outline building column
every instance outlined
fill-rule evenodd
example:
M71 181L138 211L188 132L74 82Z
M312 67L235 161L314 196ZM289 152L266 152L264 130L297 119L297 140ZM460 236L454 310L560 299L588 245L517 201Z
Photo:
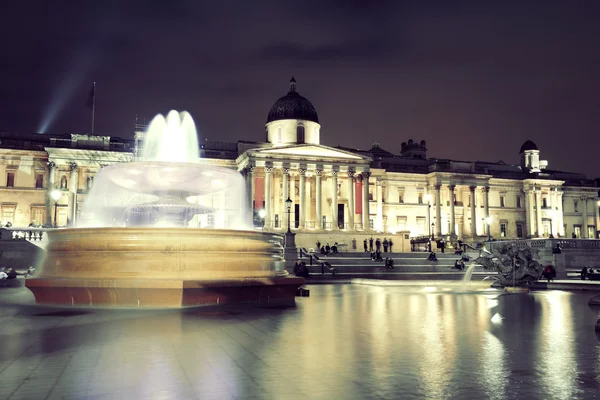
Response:
M370 229L370 222L369 199L369 178L372 174L368 171L362 171L363 183L363 212L362 216L363 230L366 231Z
M435 227L436 237L440 237L442 233L441 220L441 185L435 185L436 206L435 211L436 219L436 223Z
M460 193L462 193L463 209L463 220L462 237L464 240L464 237L468 236L469 229L470 227L469 222L467 205L469 204L469 193L466 189L462 189Z
M287 220L287 205L286 201L289 196L289 165L284 164L282 168L282 215L286 214L284 215ZM286 224L281 224L282 226ZM284 227L287 228L287 225Z
M45 226L49 227L53 226L53 201L51 193L55 188L55 179L56 163L50 160L47 165L48 169L48 176L46 192L46 219Z
M471 234L473 237L477 236L476 211L476 186L470 186L471 205L470 209L471 215Z
M78 178L78 167L76 163L70 163L69 167L70 169L70 185L69 189L68 210L68 217L67 226L74 226L76 221L77 200Z
M248 199L248 206L251 213L255 212L253 207L254 201L255 179L254 173L255 167L249 164L246 168L246 186Z
M264 193L265 209L265 213L264 226L268 229L272 229L272 211L271 192L271 188L272 172L273 168L271 163L266 163L264 168L265 176Z
M348 175L348 220L349 226L348 230L353 231L355 230L355 215L354 192L354 180L355 172L353 169L349 169L347 173Z
M455 185L452 184L448 186L449 199L450 209L450 229L449 234L450 234L452 238L456 237L456 227L455 229L456 224L455 213L455 204L454 197Z
M587 226L588 224L587 201L587 197L583 196L582 198L581 196L582 214L582 238L589 238Z
M484 197L484 214L485 222L484 220L485 233L489 235L490 235L489 229L490 231L491 226L488 222L488 218L490 217L489 210L489 195L490 187L486 185L483 189Z
M559 236L564 237L566 233L564 229L563 205L562 198L562 192L560 192L557 187L556 198L556 206L557 212L556 210L557 216L556 214L557 220L557 232Z
M315 229L324 229L322 221L322 177L323 171L322 166L317 166L315 177L315 184L316 206L316 219Z
M536 211L535 215L536 227L536 236L541 238L542 234L542 226L541 199L541 191L539 188L535 190L535 197Z
M598 232L600 229L600 198L596 198L595 200L594 198L595 221L595 227L594 238L597 239L598 237Z
M382 188L382 179L379 177L377 177L376 180L377 211L376 218L376 224L375 229L379 231L383 231L383 219Z
M299 170L299 198L300 196L299 203L299 228L304 229L306 225L306 198L305 194L306 174L306 165L300 165Z
M528 189L524 192L526 192L526 218L527 222L528 234L531 238L535 237L535 223L534 202L533 189Z
M338 214L337 216L338 210L338 179L339 167L334 166L332 169L332 184L331 188L332 192L332 223L333 229L339 229L338 224Z

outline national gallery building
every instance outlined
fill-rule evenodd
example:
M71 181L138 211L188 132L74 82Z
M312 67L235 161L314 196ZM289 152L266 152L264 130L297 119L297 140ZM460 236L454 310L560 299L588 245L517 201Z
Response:
M268 112L265 142L203 142L200 152L204 162L236 170L245 177L248 206L255 210L255 225L263 229L283 233L288 229L288 219L301 244L301 237L344 237L391 236L400 232L411 237L431 236L470 241L507 238L558 237L598 238L600 223L598 183L581 174L548 170L548 162L540 159L540 149L529 139L520 146L520 165L511 165L500 162L469 162L427 157L426 142L409 140L401 144L399 153L386 151L375 142L369 151L321 145L319 117L313 105L296 91L296 82L292 77L288 93L276 101ZM115 137L78 134L54 135L0 133L0 219L3 226L10 222L13 227L24 227L30 224L61 227L75 224L97 171L104 166L136 159L144 137L144 129L139 126L132 141Z

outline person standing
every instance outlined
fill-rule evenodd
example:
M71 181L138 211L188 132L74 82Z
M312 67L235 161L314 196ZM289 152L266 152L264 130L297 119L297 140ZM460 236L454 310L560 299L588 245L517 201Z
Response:
M394 251L392 250L393 242L391 238L390 238L388 242L389 248L389 252L391 253Z
M383 243L384 254L385 253L387 253L388 249L389 242L388 242L387 238L384 238Z
M369 240L369 250L372 254L373 250L374 252L373 247L373 238L372 236Z
M367 240L365 237L364 242L364 251L367 252L368 252L368 249Z
M376 252L381 252L381 240L378 238L377 238L375 243L376 247Z
M316 245L317 249L320 249L321 248L321 244L319 240L317 240Z

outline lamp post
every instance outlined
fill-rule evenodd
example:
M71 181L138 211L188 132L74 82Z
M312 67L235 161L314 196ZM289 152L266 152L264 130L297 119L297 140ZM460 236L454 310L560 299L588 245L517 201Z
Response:
M486 219L488 235L488 242L491 242L491 224L493 220L491 216L488 216Z
M288 234L291 233L290 224L291 209L292 201L288 195L287 201L286 199L285 201L287 209L287 232Z
M51 192L51 196L54 201L54 216L53 225L55 229L57 226L57 214L58 202L62 196L62 192L60 190L56 189Z
M432 195L428 194L426 196L426 200L428 204L428 220L429 233L428 235L429 239L429 243L428 245L430 253L432 250L432 246L431 242L433 239L433 225L434 225L431 221L431 196Z

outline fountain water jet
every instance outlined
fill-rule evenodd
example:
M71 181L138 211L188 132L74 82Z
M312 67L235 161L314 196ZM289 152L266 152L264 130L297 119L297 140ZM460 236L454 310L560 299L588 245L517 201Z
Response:
M102 168L98 173L84 206L78 227L50 232L46 256L37 276L27 280L26 284L40 304L134 307L182 307L234 303L293 304L296 290L305 280L287 276L282 255L282 235L251 231L251 213L246 208L244 180L237 171L205 164L198 158L199 148L195 126L190 114L171 111L166 118L159 115L153 119L146 134L141 160Z

